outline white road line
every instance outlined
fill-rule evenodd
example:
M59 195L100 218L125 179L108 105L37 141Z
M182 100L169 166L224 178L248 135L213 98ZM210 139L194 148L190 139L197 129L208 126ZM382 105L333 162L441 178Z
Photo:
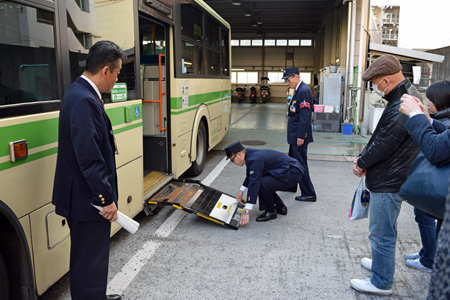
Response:
M208 175L202 182L203 185L209 186L217 177L222 171L228 163L230 161L225 158L208 174Z
M155 253L157 249L161 246L162 241L147 241L136 253L115 276L108 284L107 293L110 294L122 294L128 286L134 279L141 269L145 266ZM187 213L180 210L175 210L170 216L155 232L155 237L160 238L167 238ZM225 167L229 161L224 158L208 175L202 182L203 185L209 186L217 177ZM195 201L201 193L197 193L189 202L188 205Z

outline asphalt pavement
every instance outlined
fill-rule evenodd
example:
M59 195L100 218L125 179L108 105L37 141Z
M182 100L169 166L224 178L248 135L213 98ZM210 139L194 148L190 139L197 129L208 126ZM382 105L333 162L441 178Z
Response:
M370 257L368 219L349 221L348 217L350 204L359 179L352 172L352 158L345 155L324 155L316 154L309 162L311 177L316 189L318 201L312 204L293 200L299 193L280 192L281 196L288 208L288 215L263 223L254 222L260 211L254 209L250 214L250 223L237 230L228 229L207 220L171 207L163 208L153 215L147 217L142 213L134 218L141 224L137 233L132 235L123 230L112 237L108 286L109 291L121 293L124 299L323 299L378 299L380 296L366 295L350 288L350 279L370 277L370 273L360 265L360 259L365 256ZM393 293L383 299L426 299L430 274L409 268L405 264L404 254L420 251L421 243L418 228L414 220L413 208L404 202L398 221L398 235ZM244 179L246 169L229 162L217 173L210 186L235 196ZM67 274L38 300L70 299L69 279ZM210 179L212 169L223 164L224 152L219 148L208 153L207 162L204 172L194 179L201 180Z

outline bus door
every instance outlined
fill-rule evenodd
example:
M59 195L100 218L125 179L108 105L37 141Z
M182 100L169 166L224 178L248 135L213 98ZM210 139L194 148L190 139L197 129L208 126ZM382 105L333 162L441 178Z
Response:
M154 21L149 17L141 13L139 19L140 71L142 103L143 135L144 190L153 191L162 183L162 181L166 182L170 172L169 136L168 132L169 120L167 99L169 99L167 92L168 88L167 84L168 72L167 63L169 60L167 56L167 47L168 27ZM144 191L145 199L147 193Z

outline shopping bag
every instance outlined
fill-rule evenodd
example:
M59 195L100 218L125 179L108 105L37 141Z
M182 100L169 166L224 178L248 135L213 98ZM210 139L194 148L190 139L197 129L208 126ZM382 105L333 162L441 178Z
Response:
M349 216L350 221L360 219L367 218L368 216L370 200L370 192L366 189L365 180L365 176L361 177L357 188L354 195L351 205Z
M421 151L409 169L407 179L400 189L399 194L406 202L423 211L437 218L443 219L445 208L445 202L449 187L450 164L439 166L434 165L429 162Z

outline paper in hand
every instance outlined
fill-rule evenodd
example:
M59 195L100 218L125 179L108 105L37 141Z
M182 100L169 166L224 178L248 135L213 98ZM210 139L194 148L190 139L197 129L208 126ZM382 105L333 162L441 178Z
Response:
M126 230L132 234L134 234L138 229L140 224L131 218L125 215L119 211L117 211L118 216L116 221L115 222L121 226ZM102 211L102 207L91 204L93 206L100 211Z

